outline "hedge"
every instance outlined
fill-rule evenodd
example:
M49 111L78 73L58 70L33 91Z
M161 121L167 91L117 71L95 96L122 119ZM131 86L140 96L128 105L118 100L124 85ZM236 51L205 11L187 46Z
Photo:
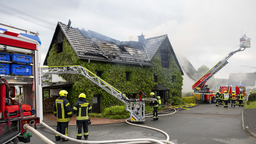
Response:
M185 103L195 103L196 99L194 96L191 96L187 97L182 97Z

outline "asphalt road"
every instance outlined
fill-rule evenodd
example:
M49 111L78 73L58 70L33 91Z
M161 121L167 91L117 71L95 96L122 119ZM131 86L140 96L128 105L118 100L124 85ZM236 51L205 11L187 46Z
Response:
M142 125L146 125L158 128L168 133L171 138L171 141L177 144L256 144L256 139L248 135L242 128L242 119L241 114L243 109L238 107L233 108L229 108L217 107L213 104L202 104L189 110L182 110L171 116L159 117L159 121L151 121L151 118L147 118L144 124ZM131 126L124 123L120 123L118 124L114 124L93 126L89 126L89 140L93 141L104 140L130 139L139 138L151 138L165 140L166 138L164 135L158 132L147 129ZM43 127L38 126L38 131L50 139L55 143L54 137L53 133ZM31 144L45 144L42 140L35 135L31 139ZM76 126L69 126L69 136L76 138ZM74 144L75 142L67 141L66 144ZM63 142L56 142L58 144Z

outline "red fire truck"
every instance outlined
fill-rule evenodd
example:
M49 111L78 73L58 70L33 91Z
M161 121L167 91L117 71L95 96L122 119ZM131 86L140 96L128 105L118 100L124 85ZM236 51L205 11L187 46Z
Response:
M220 86L218 90L219 92L223 94L226 90L228 92L230 97L229 101L230 101L232 94L233 91L235 91L236 97L237 99L237 97L240 93L241 92L245 97L246 88L243 86L228 85L224 86Z
M239 48L232 51L225 57L214 66L199 79L192 85L192 90L193 88L194 92L193 96L197 97L200 100L202 100L209 103L214 102L216 101L214 96L215 94L208 88L206 84L207 80L208 80L216 73L224 67L228 62L227 60L233 55L238 52L243 51L247 48L250 48L250 38L246 37L246 35L245 35L241 38L240 39L240 46Z
M7 143L30 142L30 137L32 136L25 128L28 124L32 127L36 127L36 124L41 122L43 114L42 107L41 84L40 71L40 52L41 42L39 38L37 33L32 32L22 29L0 23L0 143L3 144Z

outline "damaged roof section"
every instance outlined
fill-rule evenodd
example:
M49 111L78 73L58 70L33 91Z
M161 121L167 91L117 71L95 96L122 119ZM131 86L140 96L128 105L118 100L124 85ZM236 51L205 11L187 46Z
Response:
M151 61L157 51L161 46L165 39L168 39L167 35L164 35L147 39L144 39L144 35L139 36L139 41L120 41L98 33L90 30L86 31L84 29L72 28L65 24L58 22L52 41L45 60L43 65L47 65L47 60L46 62L47 57L56 37L58 37L59 33L63 33L66 38L72 47L76 54L80 59L88 59L97 61L101 61L130 64L144 66L153 66ZM171 44L169 47L172 52L179 67L182 72L175 54L173 50Z

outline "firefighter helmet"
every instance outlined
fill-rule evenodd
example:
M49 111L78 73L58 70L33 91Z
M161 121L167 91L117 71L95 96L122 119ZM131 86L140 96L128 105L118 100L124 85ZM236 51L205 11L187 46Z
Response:
M86 95L83 93L82 92L79 96L79 98L86 98Z
M223 91L226 93L228 91Z
M219 93L219 91L216 92Z
M232 92L235 93L235 91Z
M68 92L65 90L61 90L59 93L60 96L67 96Z
M156 93L152 92L151 91L150 96L154 96L155 94Z

